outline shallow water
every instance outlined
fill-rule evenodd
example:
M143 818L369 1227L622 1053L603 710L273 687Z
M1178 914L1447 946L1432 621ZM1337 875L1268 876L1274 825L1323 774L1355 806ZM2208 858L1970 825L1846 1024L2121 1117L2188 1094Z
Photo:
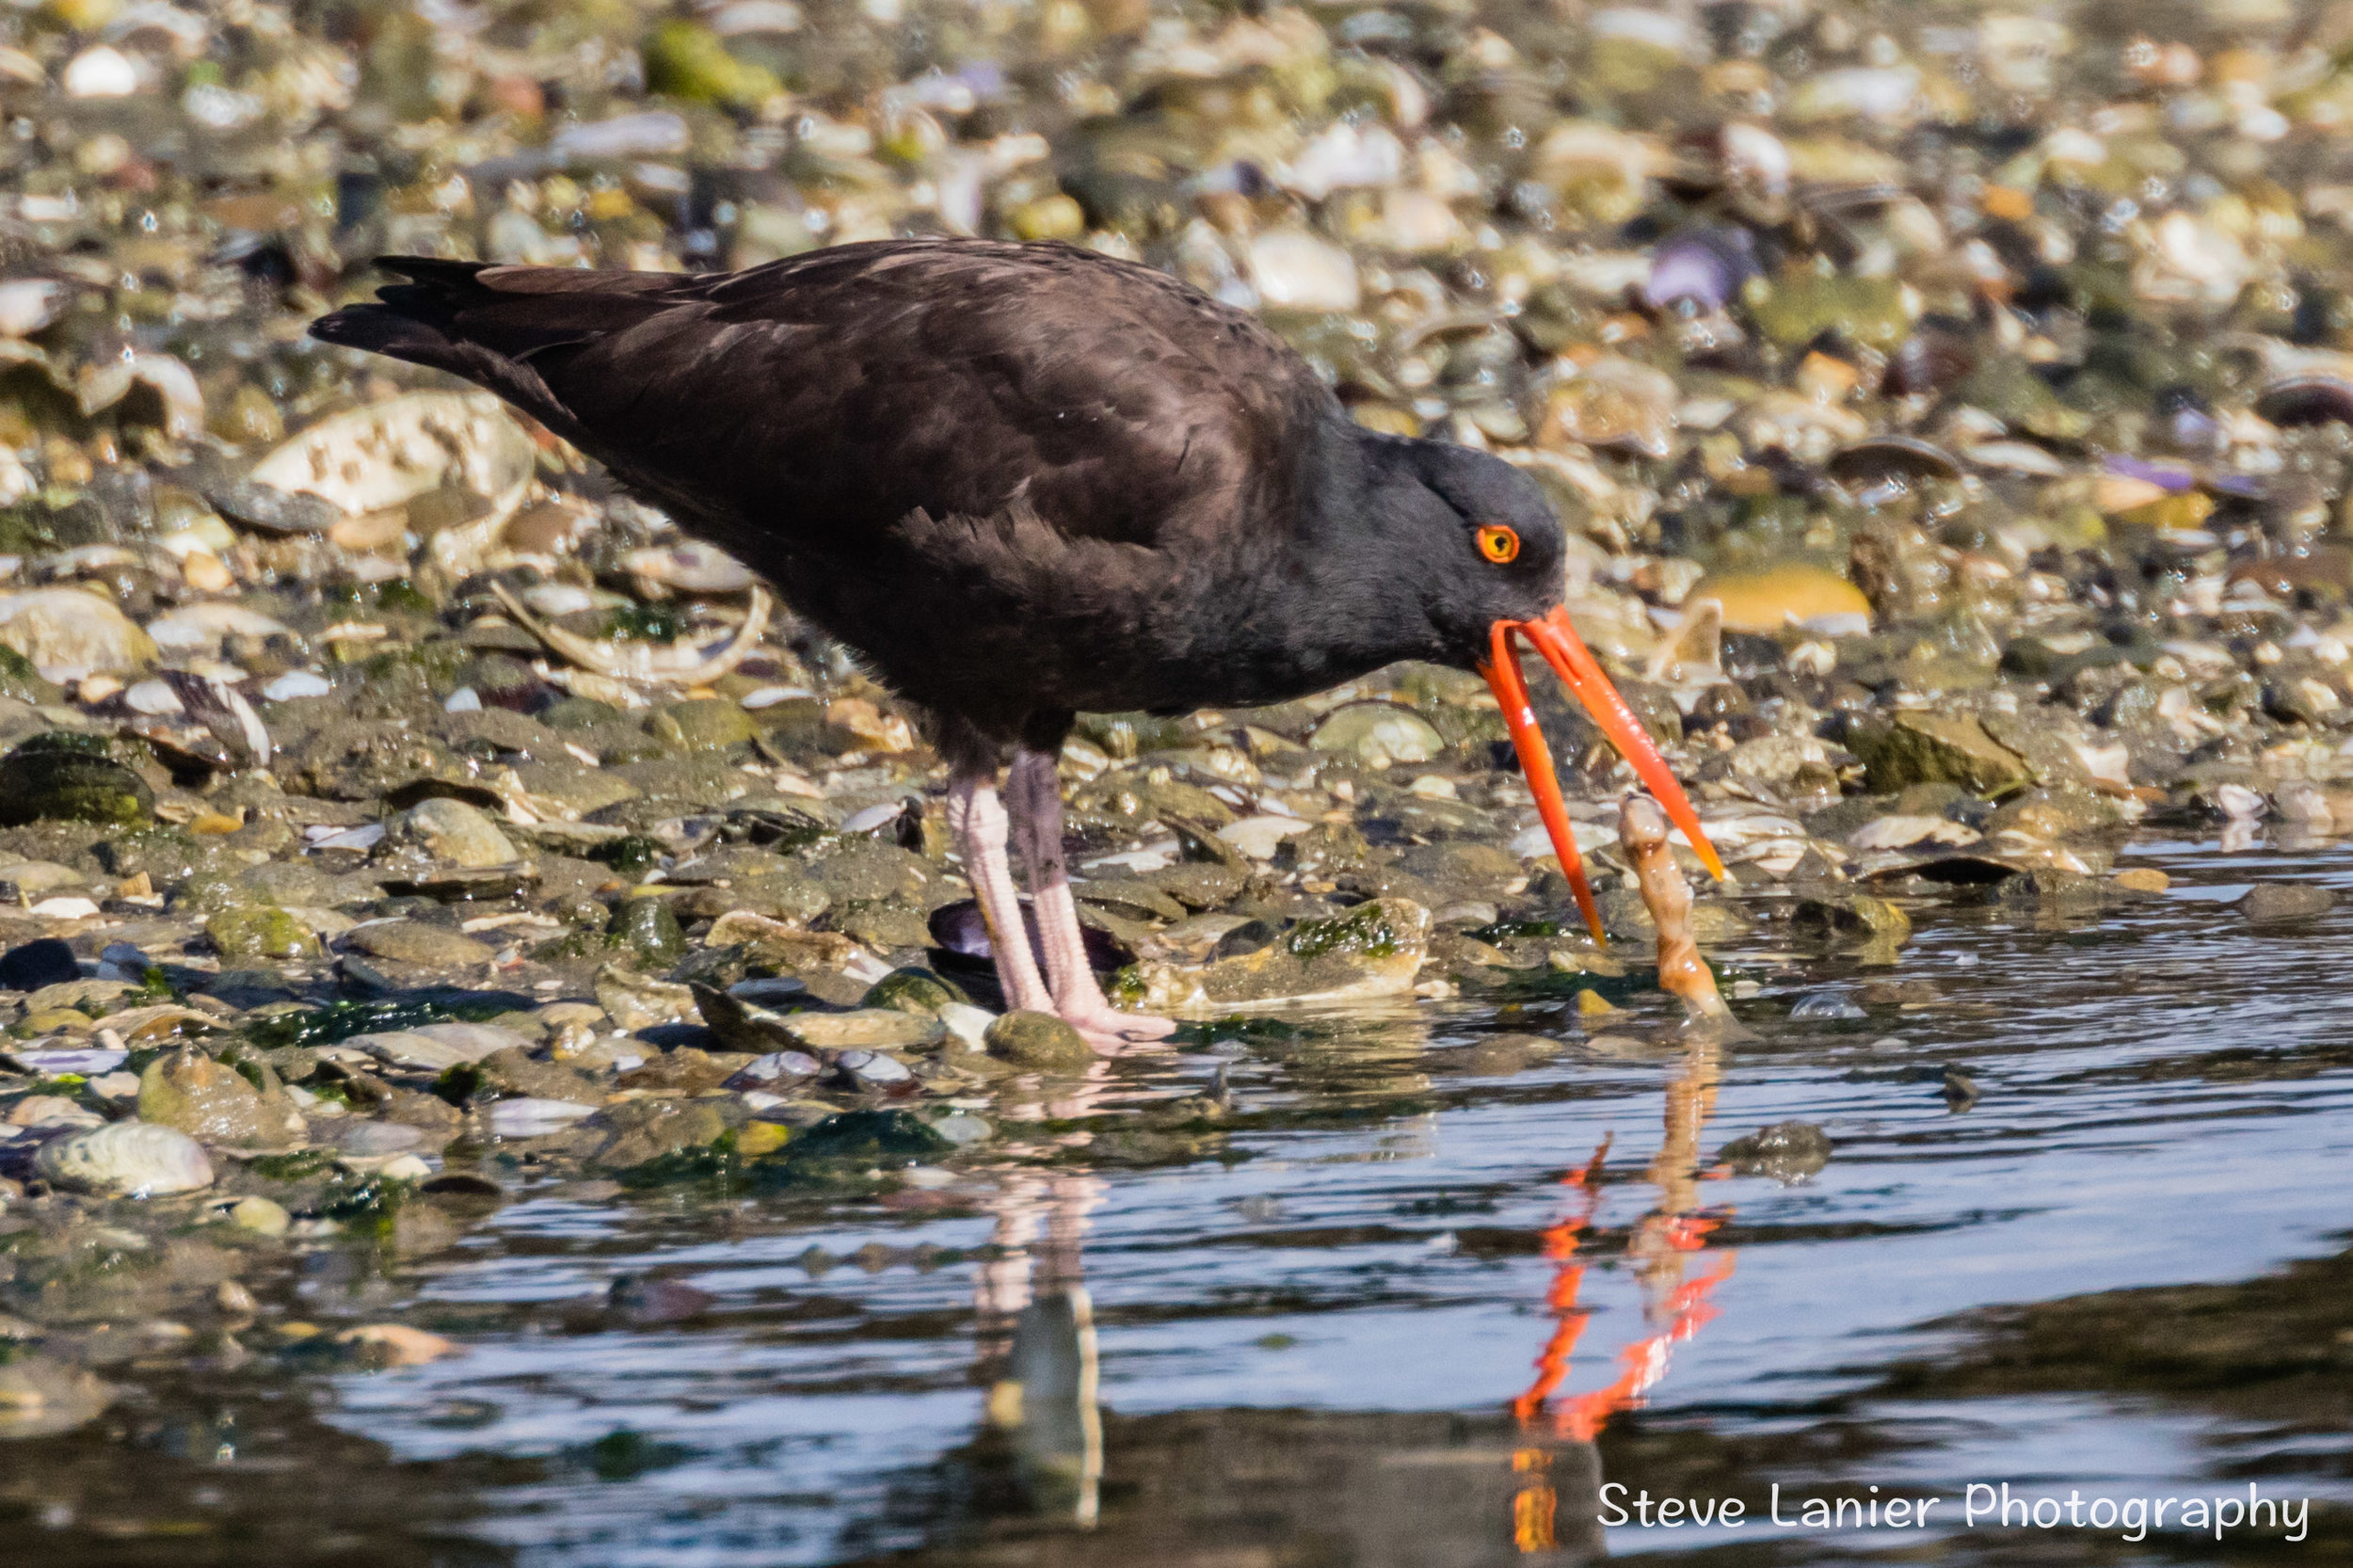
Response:
M1463 1564L1699 1551L1746 1562L1920 1555L1964 1560L2323 1560L2345 1551L2353 1462L2341 1414L2353 1375L2353 1300L2332 1350L2226 1290L2199 1299L2199 1323L2246 1326L2237 1361L2041 1354L2021 1374L2024 1331L1979 1309L2056 1301L2098 1340L2191 1307L2072 1300L2125 1287L2234 1283L2342 1249L2353 1081L2333 986L2350 913L2260 931L2224 904L2258 877L2353 883L2353 853L2150 839L2123 855L2176 877L2167 898L2089 920L1931 905L1893 968L1720 953L1759 994L1736 1005L1755 1038L1722 1047L1679 1039L1656 993L1583 1030L1570 1012L1443 1005L1389 1018L1334 1018L1124 1061L998 1140L991 1161L879 1201L631 1196L546 1184L429 1256L379 1259L325 1247L262 1291L266 1311L343 1319L362 1308L455 1336L468 1353L411 1370L291 1376L215 1363L108 1370L131 1394L104 1419L67 1437L10 1447L11 1496L46 1499L8 1560L37 1564L256 1560L640 1565L1012 1562ZM1963 1531L1952 1516L1973 1480L2039 1496L2242 1493L2251 1479L2270 1496L2319 1499L2303 1544L2270 1529L2123 1543L2115 1530ZM1926 1529L1806 1530L1764 1522L1777 1482L1789 1517L1802 1496L1945 1496ZM1734 1137L1792 1118L1822 1126L1835 1152L1808 1180L1729 1174L1714 1152ZM1600 1528L1600 1484L1748 1502L1740 1528ZM1188 1142L1120 1135L1121 1107L1202 1088L1221 1070L1239 1104L1221 1128ZM1786 1011L1809 988L1877 979L1927 983L1863 1021L1797 1024ZM1454 1064L1498 1027L1561 1037L1571 1048L1513 1073ZM710 1294L666 1305L659 1289L610 1304L616 1278L651 1274ZM1529 1400L1540 1356L1581 1323L1549 1400ZM1975 1080L1974 1105L1947 1105L1947 1066Z

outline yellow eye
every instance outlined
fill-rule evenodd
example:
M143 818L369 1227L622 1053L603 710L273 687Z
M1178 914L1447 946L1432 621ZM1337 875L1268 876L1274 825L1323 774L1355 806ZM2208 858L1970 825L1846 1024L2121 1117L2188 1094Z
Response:
M1481 526L1476 533L1477 547L1485 558L1494 564L1507 564L1515 559L1520 548L1520 539L1515 530L1506 525L1491 524Z

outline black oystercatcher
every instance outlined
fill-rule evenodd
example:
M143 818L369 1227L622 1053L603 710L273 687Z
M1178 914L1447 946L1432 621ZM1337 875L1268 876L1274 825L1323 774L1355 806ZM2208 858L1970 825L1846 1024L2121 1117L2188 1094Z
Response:
M652 275L387 257L379 264L409 280L314 324L317 338L448 371L497 392L596 458L645 497L768 577L795 610L853 648L929 718L929 734L953 771L949 808L1011 1006L1053 1011L1096 1036L1152 1037L1173 1026L1110 1008L1087 966L1065 870L1055 757L1079 711L1184 711L1289 700L1408 658L1481 670L1495 687L1538 806L1588 923L1600 933L1548 756L1529 711L1513 637L1526 635L1583 702L1713 869L1716 856L1663 760L1570 628L1562 600L1562 534L1536 486L1506 462L1464 447L1359 428L1299 357L1257 321L1151 269L1066 247L917 238L843 246L729 275ZM1016 833L1029 869L1046 975L1026 942L1007 850ZM994 782L1009 749L1008 815Z

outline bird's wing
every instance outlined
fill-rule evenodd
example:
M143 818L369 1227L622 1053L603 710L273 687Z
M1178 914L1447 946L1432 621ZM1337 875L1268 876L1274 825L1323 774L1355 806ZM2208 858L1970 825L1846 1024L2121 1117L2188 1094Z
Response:
M915 240L845 246L733 275L694 277L392 261L415 281L385 291L386 303L328 317L321 335L451 368L501 391L666 503L698 513L706 530L775 529L771 542L815 553L866 549L908 519L994 518L1016 507L1065 539L1162 548L1282 504L1297 476L1302 408L1329 398L1303 362L1260 325L1146 268L1064 248Z

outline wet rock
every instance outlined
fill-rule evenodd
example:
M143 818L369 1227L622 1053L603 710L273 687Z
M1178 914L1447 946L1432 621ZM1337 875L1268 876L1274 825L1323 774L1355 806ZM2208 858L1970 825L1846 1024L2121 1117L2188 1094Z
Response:
M921 911L898 902L836 901L825 917L826 925L871 947L885 951L903 950L922 946L928 936L927 920Z
M2313 919L2333 908L2337 897L2331 888L2314 884L2258 883L2236 904L2249 921L2282 922Z
M281 1236L290 1228L293 1219L285 1208L272 1199L255 1194L241 1199L229 1209L230 1220L242 1229L266 1236Z
M1266 861L1274 859L1287 840L1308 832L1316 824L1292 817L1271 815L1253 815L1227 824L1216 830L1218 837L1253 860Z
M771 1009L749 998L696 981L687 986L698 1013L705 1024L727 1047L761 1055L798 1046L798 1041L792 1032L790 1016ZM793 1001L806 996L806 988L793 982Z
M495 955L495 949L459 932L420 921L405 920L366 924L351 930L344 939L347 947L374 957L431 968L468 968L488 964Z
M1923 712L1902 713L1890 720L1860 720L1849 726L1846 744L1865 765L1871 790L1890 793L1919 783L1942 781L1958 784L1981 795L1998 795L2032 782L2026 760L1995 740L1974 716Z
M683 1281L626 1274L614 1280L607 1293L608 1304L634 1323L648 1324L686 1321L704 1314L716 1304L718 1298Z
M205 922L205 934L224 960L263 958L294 959L319 956L322 950L316 937L294 915L281 908L245 904L213 914Z
M384 1368L419 1366L460 1352L459 1346L442 1336L397 1323L377 1323L355 1327L336 1335L332 1342L361 1366Z
M664 897L630 898L617 907L606 939L629 950L648 966L666 968L684 956L688 947L680 921Z
M520 1048L510 1046L493 1051L473 1064L480 1083L504 1095L570 1102L592 1107L602 1104L607 1093L587 1076L559 1063L536 1060Z
M77 588L44 588L0 597L0 643L29 660L49 680L74 680L92 674L135 672L151 667L159 654L154 641L110 601Z
M839 1013L802 1012L786 1016L782 1025L792 1043L808 1050L826 1051L855 1049L886 1050L914 1049L937 1043L946 1032L936 1016L893 1008L875 1008Z
M2057 840L2117 825L2123 818L2113 801L2080 788L2062 784L2029 790L2006 802L1986 820L1985 831L1989 836L2015 829L2039 839Z
M1401 871L1423 880L1451 898L1480 897L1492 899L1504 896L1513 885L1523 882L1528 872L1516 856L1495 845L1462 840L1417 846L1406 851L1396 863Z
M507 865L521 858L510 839L477 808L451 798L425 799L387 823L387 844L412 843L422 848L437 861L467 869L484 869Z
M171 1128L209 1144L232 1147L264 1149L282 1148L302 1139L305 1122L268 1064L255 1062L250 1068L258 1083L236 1068L215 1060L191 1048L182 1048L153 1061L140 1077L137 1097L138 1114L143 1122Z
M1692 587L1685 601L1688 609L1711 601L1721 606L1724 631L1770 635L1793 627L1836 635L1868 631L1871 608L1862 592L1844 577L1820 568L1791 564L1759 572L1709 577Z
M929 970L917 968L904 968L891 971L872 986L859 1003L862 1009L892 1009L935 1017L949 1004L968 1003L970 999L957 986Z
M1147 1013L1185 1016L1209 1016L1273 1006L1359 1000L1409 991L1428 946L1433 920L1427 908L1403 899L1377 898L1333 918L1302 922L1279 940L1257 952L1196 968L1147 961L1120 975L1113 1000Z
M622 1073L615 1081L619 1089L699 1095L721 1086L747 1059L741 1053L710 1053L692 1047L682 1046L649 1056L643 1064Z
M526 1096L498 1100L485 1113L487 1125L494 1137L519 1139L543 1137L568 1130L594 1112L594 1106L567 1099Z
M1851 1021L1865 1018L1867 1012L1843 990L1825 989L1806 994L1792 1006L1789 1016L1793 1021Z
M1017 1010L997 1017L984 1032L984 1042L989 1055L1022 1067L1051 1071L1082 1070L1098 1059L1094 1049L1075 1028L1051 1014Z
M892 844L870 842L846 846L812 864L808 872L838 903L874 903L922 898L938 874L938 869L920 856Z
M631 1101L606 1107L584 1124L603 1133L590 1157L595 1163L609 1169L625 1169L682 1149L712 1144L727 1130L727 1123L715 1108L704 1101L660 1098Z
M739 1092L758 1090L779 1094L815 1076L824 1069L818 1058L799 1050L780 1050L762 1053L738 1069L726 1081L725 1086Z
M1222 864L1193 863L1170 867L1148 874L1147 881L1188 908L1196 911L1220 909L1241 895L1248 881L1241 869Z
M1833 1154L1833 1144L1820 1127L1801 1120L1775 1124L1724 1144L1717 1153L1718 1161L1744 1175L1764 1176L1787 1185L1809 1178L1825 1167Z
M753 741L760 732L754 718L734 702L716 697L671 704L658 711L646 723L647 732L667 746L685 751L722 750Z
M404 1123L385 1121L365 1121L353 1118L329 1122L313 1133L317 1140L357 1159L386 1159L428 1148L434 1142L425 1129Z
M13 947L0 954L0 988L28 992L49 985L67 983L80 979L80 969L72 947L62 939L47 938Z
M2001 904L2042 906L2054 909L2085 909L2100 907L2130 892L2114 882L2057 867L2036 867L2009 877L1995 885L1994 895Z
M1411 709L1385 702L1357 702L1336 709L1311 733L1308 744L1317 750L1343 752L1374 768L1432 760L1444 753L1445 741L1436 728Z
M130 826L149 821L155 802L152 792L139 775L94 750L82 736L46 736L28 741L0 760L0 826L15 826L41 821L64 821Z
M27 1128L85 1128L99 1125L103 1119L96 1112L87 1110L69 1098L55 1095L26 1095L15 1100L0 1122L11 1127Z
M200 1190L213 1184L214 1171L200 1144L183 1131L137 1121L116 1122L45 1144L36 1158L36 1168L45 1180L64 1190L104 1196L144 1197Z
M1898 944L1909 939L1913 924L1901 909L1887 901L1868 894L1841 892L1798 899L1791 914L1792 930L1801 937L1834 944Z
M904 1110L846 1112L817 1122L792 1141L795 1153L803 1159L874 1162L926 1159L954 1151L956 1145L927 1120Z
M1656 925L1651 912L1638 890L1620 887L1603 888L1596 893L1596 903L1609 934L1617 939L1645 941L1655 936ZM1749 921L1730 904L1716 898L1695 901L1690 911L1690 929L1694 940L1705 946L1736 940L1749 931Z
M1513 1032L1481 1036L1467 1047L1443 1053L1445 1067L1482 1076L1506 1076L1523 1071L1560 1054L1561 1043L1539 1035ZM1214 1099L1204 1103L1214 1106Z
M342 1043L347 1048L359 1050L394 1066L435 1073L475 1063L504 1048L527 1048L529 1043L509 1032L488 1026L458 1024L424 1025L413 1030L371 1032L351 1036Z
M341 509L318 496L303 492L289 491L242 479L228 479L206 488L205 496L222 516L254 532L280 536L324 535L344 517Z
M622 1029L633 1032L682 1021L699 1021L694 995L687 986L651 979L608 965L596 976L595 990L598 1004Z
M47 1437L70 1432L101 1416L114 1400L116 1390L88 1370L40 1353L19 1352L0 1362L0 1440Z

